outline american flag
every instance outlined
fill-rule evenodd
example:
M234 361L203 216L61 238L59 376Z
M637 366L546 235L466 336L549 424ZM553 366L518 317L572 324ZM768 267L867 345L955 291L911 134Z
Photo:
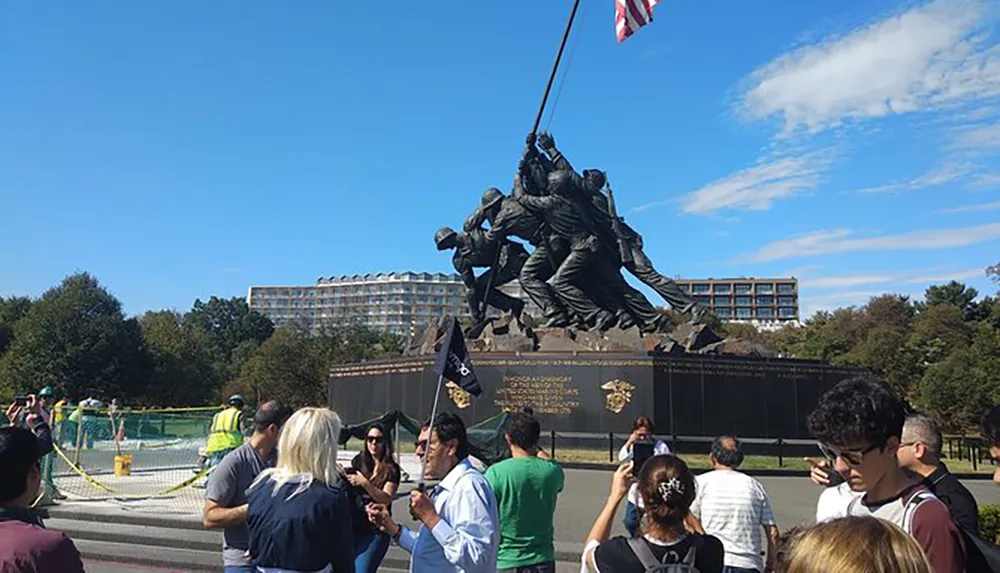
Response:
M652 22L652 9L660 0L616 0L616 27L618 43L622 42L633 34L641 27Z

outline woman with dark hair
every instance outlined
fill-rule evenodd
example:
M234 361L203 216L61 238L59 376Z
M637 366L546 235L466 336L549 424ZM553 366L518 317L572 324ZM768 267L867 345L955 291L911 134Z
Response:
M401 472L399 467L393 458L393 450L389 432L383 424L376 422L367 429L364 449L352 459L351 469L347 470L347 478L351 485L360 490L365 505L371 503L382 504L391 509L392 502L399 487ZM373 573L377 570L387 551L390 543L390 536L378 531L370 523L366 523L364 532L357 532L355 540L355 572L360 573Z
M645 416L638 416L633 423L633 430L626 442L621 449L619 455L619 461L623 462L632 460L633 445L637 442L652 442L654 446L653 455L671 454L671 452L667 444L655 437L655 427L653 421ZM633 537L638 534L643 507L641 499L638 494L637 487L633 484L628 493L623 523L626 530ZM634 473L638 473L642 468L634 468Z
M689 532L685 524L690 515L689 509L695 498L696 486L693 474L681 459L672 455L658 455L649 459L642 468L637 481L639 493L646 509L641 524L641 536L608 539L615 514L632 481L632 462L624 464L615 472L610 495L604 508L593 525L583 553L584 569L592 573L609 572L643 572L659 564L680 563L692 565L702 573L722 573L724 563L724 550L721 541L713 536Z

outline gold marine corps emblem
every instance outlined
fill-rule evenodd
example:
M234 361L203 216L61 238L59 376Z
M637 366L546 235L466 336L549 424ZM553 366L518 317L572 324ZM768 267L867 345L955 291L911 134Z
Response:
M448 395L457 408L462 409L467 408L471 403L471 394L464 390L457 384L449 380L445 385L448 391Z
M619 414L631 400L632 394L636 387L624 379L614 379L603 384L600 388L609 392L606 398L606 408L615 414Z

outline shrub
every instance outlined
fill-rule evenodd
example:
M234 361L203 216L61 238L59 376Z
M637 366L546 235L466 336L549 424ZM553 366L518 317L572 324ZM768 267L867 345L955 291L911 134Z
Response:
M979 505L979 519L980 535L983 539L992 541L995 543L1000 542L1000 512L1000 506L996 505Z

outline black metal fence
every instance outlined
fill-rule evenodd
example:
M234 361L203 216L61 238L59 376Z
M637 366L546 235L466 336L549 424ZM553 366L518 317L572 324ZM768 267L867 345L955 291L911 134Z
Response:
M611 432L607 433L563 432L551 430L543 436L542 445L550 454L559 459L559 453L568 450L594 452L594 461L606 461L610 463L618 463L620 450L628 440L628 434ZM778 467L786 467L789 460L821 456L815 440L775 438L752 438L739 437L743 452L749 456L767 456L776 458ZM975 472L981 471L980 467L992 464L988 449L979 437L955 437L945 437L942 454L945 460L969 460ZM664 441L675 454L707 455L714 438L701 436L657 435L657 439Z

